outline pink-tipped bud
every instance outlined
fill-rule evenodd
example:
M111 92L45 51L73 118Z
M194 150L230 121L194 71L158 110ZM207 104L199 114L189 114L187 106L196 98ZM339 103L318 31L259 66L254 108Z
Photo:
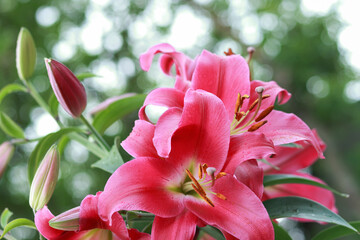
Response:
M55 146L52 146L48 151L45 156L38 168L33 179L30 190L29 203L32 208L36 211L42 208L47 204L51 197L54 191L58 177L59 169L59 165L60 160L58 152Z
M69 210L53 218L49 221L49 225L53 228L60 230L69 231L78 231L79 229L80 209L80 207L76 207L74 208Z
M45 58L45 63L50 81L51 85L56 96L58 100L61 105L72 117L76 118L80 117L85 108L87 103L86 92L84 87L80 81L76 77L66 66L56 60L50 59Z
M0 177L1 177L6 168L8 163L12 156L14 151L14 146L9 142L5 142L0 145Z

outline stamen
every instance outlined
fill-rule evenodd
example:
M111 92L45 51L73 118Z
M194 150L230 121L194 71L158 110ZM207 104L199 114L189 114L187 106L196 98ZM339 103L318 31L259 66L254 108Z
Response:
M218 179L222 177L228 175L224 172L220 172L216 175L216 179Z
M205 192L202 188L200 184L198 182L194 177L191 172L187 169L185 169L186 172L190 179L191 179L198 189L198 190L202 189L201 190L205 195Z
M240 120L245 114L245 112L241 111L242 112L237 112L235 117L237 121L241 121Z
M202 166L204 173L205 173L208 167L208 166L205 162Z
M208 167L206 171L208 174L209 175L211 176L212 180L212 185L210 186L213 186L215 182L215 175L214 175L216 171L217 170L213 167Z
M261 112L255 120L255 122L258 122L265 118L274 108L274 106L271 106L267 108Z
M224 53L227 57L228 56L235 55L235 54L230 47L227 52L225 50Z
M242 102L243 98L242 98L240 93L238 93L238 95L235 107L235 114L239 112L239 111L242 106Z
M260 86L259 86L255 88L255 91L260 94L261 93L263 93L264 89L265 91L264 87Z
M223 194L217 193L216 192L216 196L221 199L223 200L227 200L227 199Z
M206 194L203 195L202 193L198 191L199 189L198 190L194 184L192 184L192 185L194 189L199 195L200 197L206 201L209 205L213 207L215 206L211 200L206 196Z
M256 106L259 101L259 99L256 99L251 105L248 110L249 111L250 111Z
M263 100L270 97L270 95L268 94L264 95L262 97Z
M248 130L248 132L253 132L260 128L262 126L267 123L267 120L261 122L259 122L251 126Z
M198 173L199 180L200 179L202 179L203 175L203 169L201 164L199 164Z

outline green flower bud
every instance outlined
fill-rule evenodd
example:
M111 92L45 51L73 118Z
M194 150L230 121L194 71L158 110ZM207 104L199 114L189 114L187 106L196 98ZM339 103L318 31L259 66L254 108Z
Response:
M30 32L26 29L27 28L22 27L19 33L17 41L16 52L16 65L19 77L22 81L24 81L30 77L33 73L35 68L36 58L36 49L35 44Z
M52 146L48 151L45 156L37 170L31 185L30 192L29 203L32 208L36 211L44 207L48 202L53 194L58 177L60 160L58 152L55 146Z

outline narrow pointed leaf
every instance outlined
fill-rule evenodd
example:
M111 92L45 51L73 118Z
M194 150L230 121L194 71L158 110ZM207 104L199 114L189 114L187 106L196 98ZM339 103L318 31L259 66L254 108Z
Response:
M333 226L322 231L312 238L312 240L322 240L326 239L327 240L338 239L338 238L356 234L351 230L345 227L341 226ZM360 221L353 221L355 222L350 222L350 225L357 229L359 232L360 230ZM360 239L360 237L358 234L358 238Z
M80 82L81 81L82 81L87 78L98 77L100 76L97 75L92 73L86 72L78 74L76 76Z
M106 156L100 160L91 165L92 167L96 167L101 169L112 174L113 173L114 173L117 168L121 166L124 162L119 152L118 146L119 146L120 139L116 137L114 146L111 149L107 156Z
M5 208L1 215L0 220L1 218L1 227L4 228L5 228L5 227L7 224L10 218L13 214L8 208Z
M275 240L292 240L292 239L286 231L281 227L277 224L273 222L274 231L275 235Z
M23 139L24 137L24 133L20 126L16 123L7 115L3 112L1 112L0 115L0 126L3 131L8 135L15 138Z
M44 157L46 153L54 143L60 139L61 137L73 132L81 132L81 130L77 128L65 128L58 131L47 135L40 140L35 148L31 154L28 163L28 173L29 183L31 184L32 181L38 167L40 163Z
M24 86L17 84L8 84L0 90L0 104L4 98L9 94L15 92L20 92L18 91L26 92L27 90Z
M341 217L324 206L316 202L309 199L298 197L281 197L279 198L275 198L264 201L264 205L268 212L269 216L273 219L278 218L291 217L308 219L318 221L332 223L346 227L356 232L358 231L353 227Z
M28 219L24 218L19 218L10 222L6 225L2 234L0 238L5 237L3 236L11 230L18 227L26 227L34 229L36 229L35 223L32 221Z
M288 184L292 183L299 184L304 184L311 185L323 188L328 190L340 196L345 197L349 197L349 195L348 194L342 193L326 185L310 179L296 175L288 174L274 174L272 175L268 175L264 176L264 187L269 186L280 184Z
M104 110L98 113L95 117L93 122L93 126L101 133L102 133L116 121L120 119L127 114L128 114L140 108L144 101L146 96L145 94L139 94L134 96L123 98L112 103Z
M218 240L225 240L225 238L221 232L217 229L209 225L206 226L200 229L210 235L214 238Z

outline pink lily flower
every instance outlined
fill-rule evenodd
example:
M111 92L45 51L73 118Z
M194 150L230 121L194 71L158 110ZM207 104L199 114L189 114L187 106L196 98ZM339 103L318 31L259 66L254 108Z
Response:
M155 130L154 143L159 155L163 157L168 157L171 150L171 137L179 125L184 104L183 100L187 89L201 89L214 94L222 100L226 109L227 115L231 122L231 135L242 138L244 133L249 132L263 133L275 146L300 141L308 141L314 146L321 159L323 155L319 143L309 127L297 116L279 111L273 110L276 97L279 104L284 104L289 100L291 95L274 82L250 81L248 63L239 55L235 55L220 57L205 50L196 59L192 60L176 50L168 44L160 44L152 47L140 57L140 64L143 70L148 71L155 54L161 53L160 65L165 74L170 74L171 67L175 64L176 72L176 79L175 88L157 88L149 94L139 112L140 119L149 121L145 110L148 105L164 106L168 108L160 118L156 124L159 129L167 127L166 133L162 130Z
M112 217L112 224L111 225L100 218L98 214L98 199L102 192L99 192L95 195L89 195L83 199L80 206L63 213L56 217L52 214L46 206L37 212L35 216L35 223L38 230L46 239L53 240L67 240L65 239L74 240L102 240L108 239L123 240L127 239L136 240L146 240L150 239L150 234L142 233L134 229L127 229L123 219L119 213L115 213ZM57 229L50 226L51 225L56 226Z
M229 118L223 118L226 110L221 100L212 94L204 91L188 90L185 96L183 109L179 128L174 132L171 142L171 151L168 158L163 158L157 154L152 138L156 131L155 126L143 120L138 120L131 134L121 145L136 158L119 167L109 179L99 199L99 215L103 221L112 223L113 215L120 210L141 210L155 214L151 235L152 239L193 239L197 226L211 225L221 230L228 239L274 239L274 235L271 221L258 195L253 192L246 184L234 178L232 174L235 170L228 161L244 161L237 158L239 152L228 153L230 138ZM262 156L271 154L273 149L264 147L255 154ZM249 153L244 153L245 160Z

